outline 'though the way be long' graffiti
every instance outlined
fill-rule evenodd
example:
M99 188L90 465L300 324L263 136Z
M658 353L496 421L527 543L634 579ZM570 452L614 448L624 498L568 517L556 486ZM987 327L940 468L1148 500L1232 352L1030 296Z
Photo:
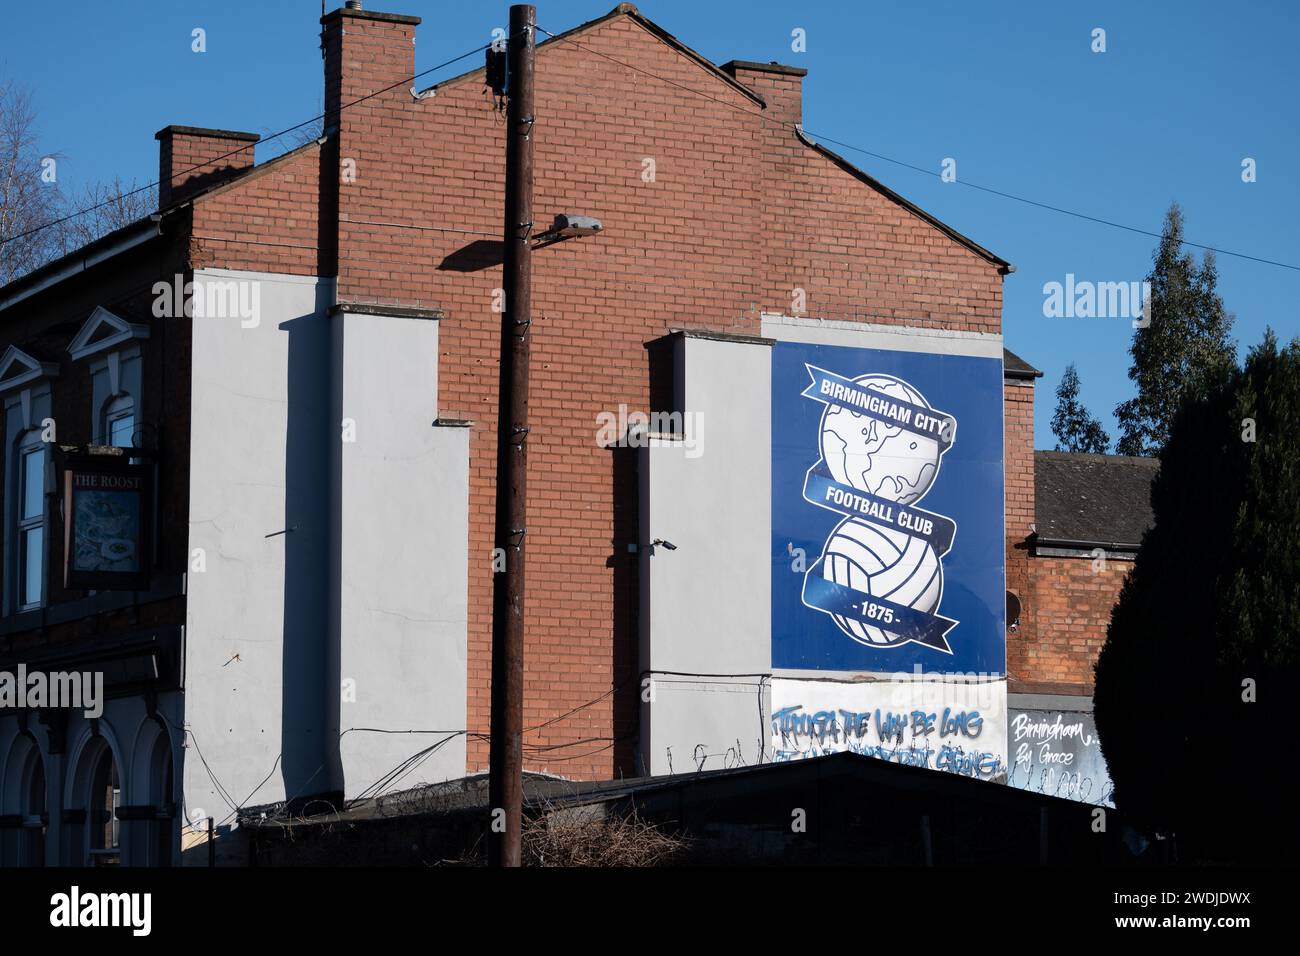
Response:
M914 684L910 691L887 683L844 684L822 681L774 680L771 734L774 760L780 762L848 751L905 765L951 772L986 780L1006 778L1004 725L1000 708L982 709L961 703L961 690L950 687L937 688ZM950 696L953 702L947 705L933 703L939 696ZM902 695L914 695L913 705L895 699Z

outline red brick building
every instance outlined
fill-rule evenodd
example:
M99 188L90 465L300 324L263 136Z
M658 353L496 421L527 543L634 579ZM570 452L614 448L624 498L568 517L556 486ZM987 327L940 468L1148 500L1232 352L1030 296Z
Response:
M112 660L111 713L96 722L32 712L5 719L6 861L33 861L32 830L45 827L43 854L71 864L115 850L128 862L171 862L178 829L228 821L227 805L359 794L398 783L416 755L428 777L481 771L487 763L504 123L476 70L419 92L411 87L417 18L346 7L322 17L326 123L321 139L254 166L252 134L173 125L160 132L160 212L0 290L8 448L50 417L67 452L116 442L98 425L110 401L133 400L132 445L151 469L157 512L146 590L93 592L63 586L62 451L45 463L44 588L20 596L27 560L6 543L3 664L81 667ZM753 346L767 316L809 317L840 327L1002 344L1002 283L1011 266L801 133L802 69L736 60L716 67L626 4L538 47L535 206L540 219L577 211L603 220L600 237L550 246L534 255L525 739L526 766L589 780L638 773L640 508L636 467L593 439L602 412L665 409L681 384L651 343L701 341ZM1007 674L1026 691L1084 694L1124 562L1093 574L1090 544L1115 553L1137 540L1046 547L1032 444L1034 368L1005 356L1006 581L1023 610L1007 641ZM104 838L95 788L115 780L123 834ZM97 387L96 374L138 360L138 384ZM166 310L166 290L189 284L196 306ZM36 766L47 781L44 811L33 795ZM94 347L81 358L70 347L81 333Z
M1078 686L1090 692L1094 663L1105 638L1110 613L1128 570L1152 518L1149 497L1150 485L1158 468L1158 459L1035 451L1036 524L1032 542L1031 572L1018 639L1008 643L1010 671L1026 673L1026 681Z

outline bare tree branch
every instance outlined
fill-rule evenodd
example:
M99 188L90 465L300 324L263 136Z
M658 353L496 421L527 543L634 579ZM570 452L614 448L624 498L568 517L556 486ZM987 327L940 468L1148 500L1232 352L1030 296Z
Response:
M0 83L0 285L6 284L61 253L62 241L55 227L40 229L59 218L63 204L55 173L44 175L43 159L54 160L53 170L57 170L58 156L41 156L37 146L35 113L29 92L10 81Z
M117 229L148 216L157 206L157 189L153 187L136 192L137 186L115 177L112 183L93 183L71 194L60 189L58 167L62 155L40 152L37 133L37 119L30 92L11 80L0 82L0 287Z

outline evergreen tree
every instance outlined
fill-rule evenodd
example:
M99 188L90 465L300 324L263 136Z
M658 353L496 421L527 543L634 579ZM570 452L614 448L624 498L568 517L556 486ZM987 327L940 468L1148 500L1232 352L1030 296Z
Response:
M1188 396L1198 394L1217 365L1235 361L1235 349L1228 337L1235 317L1226 312L1217 290L1217 267L1213 253L1207 251L1198 270L1192 256L1182 250L1183 214L1175 202L1167 213L1149 276L1150 296L1145 325L1136 329L1131 348L1132 362L1128 376L1137 386L1137 396L1120 404L1115 411L1121 431L1116 450L1123 455L1158 455L1168 437L1170 425L1180 403Z
M1051 423L1052 432L1058 437L1057 451L1080 452L1103 454L1107 452L1110 440L1100 423L1079 400L1080 383L1075 364L1071 363L1067 368L1056 390L1057 404Z
M1285 804L1291 778L1287 748L1300 681L1300 338L1280 351L1271 331L1240 368L1220 366L1217 373L1206 373L1203 394L1188 401L1175 416L1150 498L1155 518L1122 589L1096 668L1095 719L1119 809L1137 823L1173 835L1182 861L1292 860L1300 846L1300 820Z

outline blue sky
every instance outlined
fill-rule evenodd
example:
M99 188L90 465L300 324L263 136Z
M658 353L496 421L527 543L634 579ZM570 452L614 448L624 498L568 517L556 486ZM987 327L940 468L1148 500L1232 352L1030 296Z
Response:
M1300 59L1291 47L1300 25L1300 4L1276 3L883 3L697 2L646 0L639 10L710 59L776 60L806 68L804 118L808 130L937 172L944 158L957 159L957 184L827 144L887 184L1017 266L1005 282L1004 324L1007 346L1047 373L1037 386L1036 445L1054 447L1049 426L1056 384L1069 361L1078 363L1084 400L1116 438L1112 409L1133 393L1126 375L1132 330L1127 319L1044 318L1043 285L1072 273L1081 281L1137 281L1146 274L1156 240L1023 205L960 185L963 180L1155 232L1174 199L1184 207L1187 239L1300 266L1300 108ZM9 5L0 44L0 76L14 77L33 90L44 151L61 153L60 178L67 187L97 179L153 180L157 174L156 130L171 122L273 133L321 111L320 0L191 2L81 1ZM1220 255L1220 292L1237 318L1235 336L1243 352L1270 325L1287 339L1300 333L1300 272ZM420 15L416 69L428 68L484 42L507 18L508 3L444 3L427 0L366 0L367 8ZM609 11L614 0L541 0L538 24L555 33ZM1258 181L1243 184L1240 163L1246 156L1257 160ZM207 30L207 53L191 52L191 30ZM1106 53L1091 52L1092 30L1106 30ZM792 52L791 31L806 31L807 52ZM465 69L464 63L421 80L424 86Z

